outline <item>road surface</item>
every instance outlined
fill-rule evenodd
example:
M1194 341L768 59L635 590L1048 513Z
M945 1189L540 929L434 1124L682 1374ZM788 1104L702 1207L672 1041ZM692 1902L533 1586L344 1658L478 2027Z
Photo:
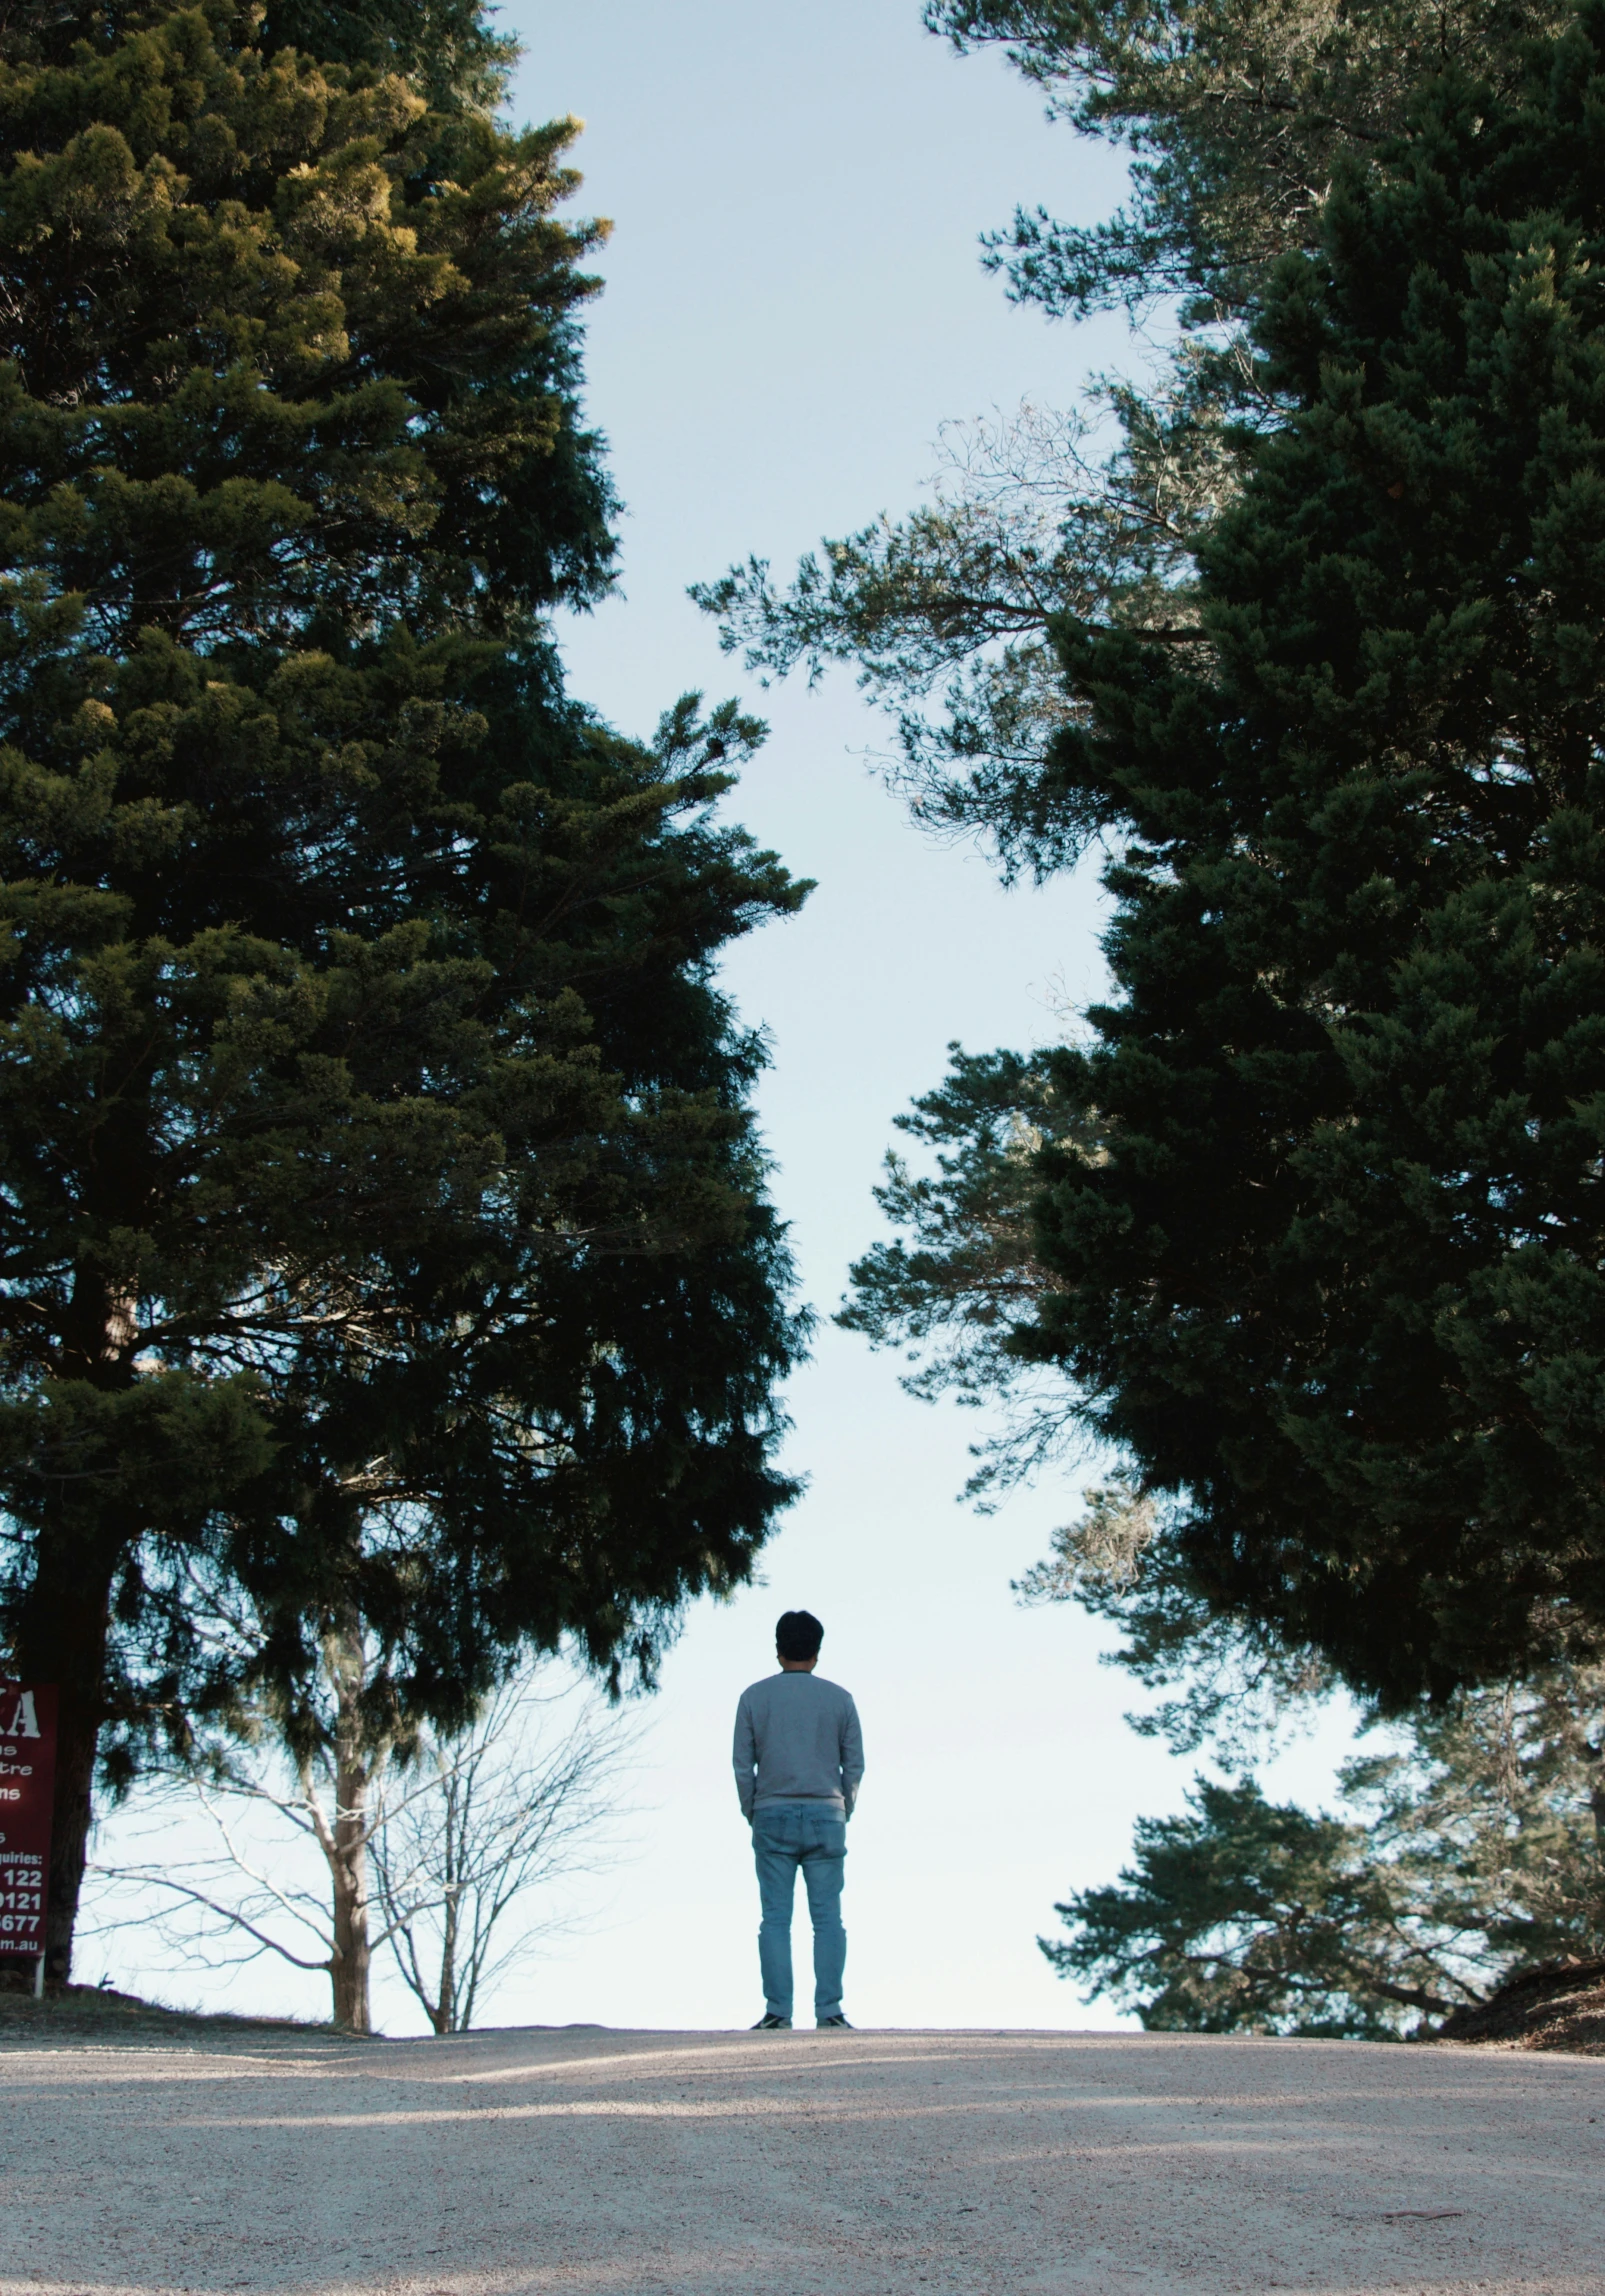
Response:
M154 2296L248 2290L291 2296L886 2296L1083 2296L1217 2296L1285 2290L1605 2296L1605 2059L1325 2042L1033 2033L696 2034L513 2030L449 2040L365 2044L245 2031L140 2045L14 2037L0 2052L0 2291L19 2296Z

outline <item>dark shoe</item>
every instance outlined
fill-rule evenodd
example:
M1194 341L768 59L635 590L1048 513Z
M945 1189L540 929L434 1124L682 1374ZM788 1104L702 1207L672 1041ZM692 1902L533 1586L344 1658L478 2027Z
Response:
M750 2030L757 2031L776 2031L792 2029L792 2019L767 2012Z
M855 2030L843 2014L837 2013L836 2015L816 2021L816 2030Z

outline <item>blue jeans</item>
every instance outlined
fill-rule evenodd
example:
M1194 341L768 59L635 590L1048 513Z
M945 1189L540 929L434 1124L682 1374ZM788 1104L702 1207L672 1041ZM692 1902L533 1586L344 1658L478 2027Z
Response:
M791 2018L793 2007L791 1928L796 1874L800 1866L806 1886L813 1931L816 2020L840 2014L846 1942L840 1911L846 1849L846 1820L834 1804L823 1801L795 1800L765 1802L754 1811L752 1833L762 1912L759 1947L766 2013Z

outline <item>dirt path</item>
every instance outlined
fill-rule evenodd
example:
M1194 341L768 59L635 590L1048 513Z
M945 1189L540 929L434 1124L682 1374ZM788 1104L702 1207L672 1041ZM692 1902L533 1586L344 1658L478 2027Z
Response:
M1212 2296L1286 2289L1605 2296L1605 2060L1331 2043L1036 2034L698 2035L507 2031L452 2041L353 2045L273 2034L115 2045L14 2040L0 2052L0 2288L6 2296L147 2296L237 2290L343 2296L900 2296L926 2288L979 2296Z

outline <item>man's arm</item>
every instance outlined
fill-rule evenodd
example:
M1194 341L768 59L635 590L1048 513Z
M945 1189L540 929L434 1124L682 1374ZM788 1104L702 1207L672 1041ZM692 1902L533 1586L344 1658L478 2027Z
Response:
M744 1691L738 1703L734 1735L733 1758L738 1796L743 1816L750 1822L753 1814L756 1779L757 1752L755 1731L748 1696Z
M840 1733L840 1756L845 1814L850 1817L853 1811L865 1767L861 1728L855 1704L849 1693Z

